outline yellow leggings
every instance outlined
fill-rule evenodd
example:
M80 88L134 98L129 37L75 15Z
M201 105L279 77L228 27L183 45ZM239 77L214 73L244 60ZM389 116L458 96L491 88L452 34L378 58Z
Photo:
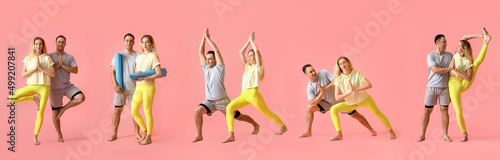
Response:
M39 104L39 109L37 112L37 118L36 118L34 134L37 135L39 134L42 124L43 124L44 112L49 95L50 91L50 89L49 85L29 85L27 86L19 89L15 91L14 95L9 96L9 101L12 102L18 103L28 101L32 101L33 99L33 95L38 93L41 97Z
M466 128L465 123L463 116L463 111L461 101L461 93L467 91L471 86L474 80L479 66L480 66L484 59L486 54L487 49L487 45L483 43L483 46L477 58L473 63L473 71L472 76L470 81L464 80L466 79L460 80L456 77L450 77L448 82L450 98L453 104L454 108L456 112L457 121L462 132L466 132Z
M270 111L265 102L262 96L258 91L256 87L251 89L243 89L239 97L238 97L229 103L226 110L226 116L229 132L234 132L234 117L233 112L246 106L247 105L251 104L255 106L262 114L271 119L282 127L285 124L283 122L277 115Z
M340 121L340 119L338 115L338 112L349 112L356 109L360 107L364 107L368 109L375 115L376 115L388 130L391 130L392 128L388 120L385 115L381 112L375 103L372 97L368 96L365 100L357 104L353 105L349 105L345 102L338 103L332 106L330 110L331 116L337 132L341 130Z
M151 83L147 83L149 84L137 84L136 87L132 101L131 108L131 113L135 121L140 127L142 131L146 131L147 129L147 134L150 135L152 134L153 126L153 121L152 110L153 102L155 91L155 84ZM139 107L140 109L141 103L143 105L144 113L146 117L147 126L146 126L142 117L139 112Z

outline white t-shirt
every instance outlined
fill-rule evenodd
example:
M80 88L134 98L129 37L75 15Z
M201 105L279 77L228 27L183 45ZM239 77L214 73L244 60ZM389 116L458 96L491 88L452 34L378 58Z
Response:
M317 84L319 84L323 87L325 87L328 85L333 81L334 77L334 75L330 72L326 70L322 70L318 72L317 73L317 80L313 82L309 81L307 88L308 99L311 100L315 98L319 95L320 91L317 87L316 83ZM334 89L329 89L331 90L326 90L324 94L323 95L322 99L331 104L336 104L337 102L335 99Z

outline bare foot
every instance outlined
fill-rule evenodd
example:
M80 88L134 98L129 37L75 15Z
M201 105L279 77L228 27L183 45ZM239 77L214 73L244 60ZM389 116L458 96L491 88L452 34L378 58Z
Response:
M491 39L491 37L484 27L483 28L484 41L487 45L490 41Z
M274 134L278 135L281 135L287 131L287 127L285 125L281 126L281 127L279 131Z
M377 135L376 131L372 130L370 130L372 136L377 136Z
M468 136L467 132L464 132L464 135L462 139L461 138L461 142L465 142L468 141Z
M40 143L37 138L37 135L34 135L33 139L33 143L36 145L40 145Z
M391 135L391 139L396 139L397 138L395 133L392 129L389 131Z
M420 142L425 140L425 136L423 135L421 136L415 141Z
M453 141L448 135L444 135L443 139L448 142L452 142Z
M204 138L200 135L199 135L193 139L192 141L193 143L196 142L204 140L202 139Z
M234 132L230 133L230 134L226 139L221 142L223 143L234 142L235 141Z
M136 133L136 139L139 140L143 137L139 134L141 133Z
M59 142L64 142L64 140L62 136L59 136L58 141Z
M252 134L258 134L260 130L260 125L256 124L255 126L254 124L254 132L253 130Z
M151 136L152 135L148 135L147 138L146 138L138 144L143 145L151 144L152 143Z
M312 135L313 134L309 131L306 131L300 135L299 138L311 137Z
M56 120L60 120L60 118L67 109L65 107L61 107L59 110L59 112L56 118Z
M109 140L107 141L111 142L117 139L117 136L115 135L113 135L107 139Z
M146 139L147 134L145 132L142 137L138 140L138 143L142 143L141 142Z
M341 140L343 139L343 135L341 134L337 134L337 135L330 139L330 141L334 141Z
M41 99L39 95L35 94L34 96L33 94L33 99L37 106L37 111L39 111L40 107L40 99Z

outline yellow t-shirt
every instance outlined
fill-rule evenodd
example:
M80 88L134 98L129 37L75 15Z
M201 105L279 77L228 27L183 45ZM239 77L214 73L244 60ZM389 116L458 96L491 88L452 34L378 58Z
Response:
M54 65L53 61L51 59L48 55L44 54L37 56L27 56L23 61L28 71L32 69L37 67L37 58L39 59L41 67L47 70L49 70L52 65ZM38 85L50 85L50 83L51 77L40 70L37 70L27 78L27 84Z
M142 54L138 56L137 57L135 61L136 63L136 67L142 72L152 70L157 66L160 65L159 58L157 54L153 52L154 53ZM142 80L144 81L140 81L136 82L139 84L144 83L155 83L155 81L153 80Z
M351 81L352 85L356 88L358 88L362 86L365 79L365 78L360 72L356 70L352 70L350 74L346 75L342 74L336 78L334 83L336 87L339 87L342 94L349 91L350 87L349 85L349 81ZM364 91L356 91L351 94L344 99L347 104L350 105L358 104L364 100L369 96L366 91L362 90Z
M242 82L242 89L250 89L255 88L260 86L260 78L263 74L264 70L264 66L263 65L259 68L257 64L253 65L252 65L249 63L248 62L245 66L245 71L243 75Z
M459 53L455 53L453 57L455 64L456 69L460 72L462 73L466 73L468 68L473 67L473 66L472 62L466 57L462 57ZM450 71L460 80L464 79L456 73L455 72L454 70Z

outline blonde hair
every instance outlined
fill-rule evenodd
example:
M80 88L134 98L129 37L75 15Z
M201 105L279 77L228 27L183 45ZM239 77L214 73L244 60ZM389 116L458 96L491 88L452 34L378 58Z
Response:
M466 40L460 40L465 57L471 61L472 64L473 61L472 49L470 43Z
M352 71L354 68L353 69L352 64L350 60L346 57L343 56L338 58L334 67L334 74L337 79L338 75L339 77L342 72L343 74L343 72L339 65L339 61L343 59L347 61L349 65L350 70Z
M142 39L143 40L144 38L148 38L150 41L152 45L152 47L151 52L157 54L157 52L156 45L152 36L150 35L145 35L141 37L141 46L143 45ZM144 48L143 47L140 47L141 52L145 53L144 52Z
M35 43L37 40L41 40L43 45L42 49L41 53L42 51L42 54L46 54L47 55L46 43L45 42L43 38L39 37L35 37L32 41L30 45L30 56L36 56L35 51L36 53L35 47Z

